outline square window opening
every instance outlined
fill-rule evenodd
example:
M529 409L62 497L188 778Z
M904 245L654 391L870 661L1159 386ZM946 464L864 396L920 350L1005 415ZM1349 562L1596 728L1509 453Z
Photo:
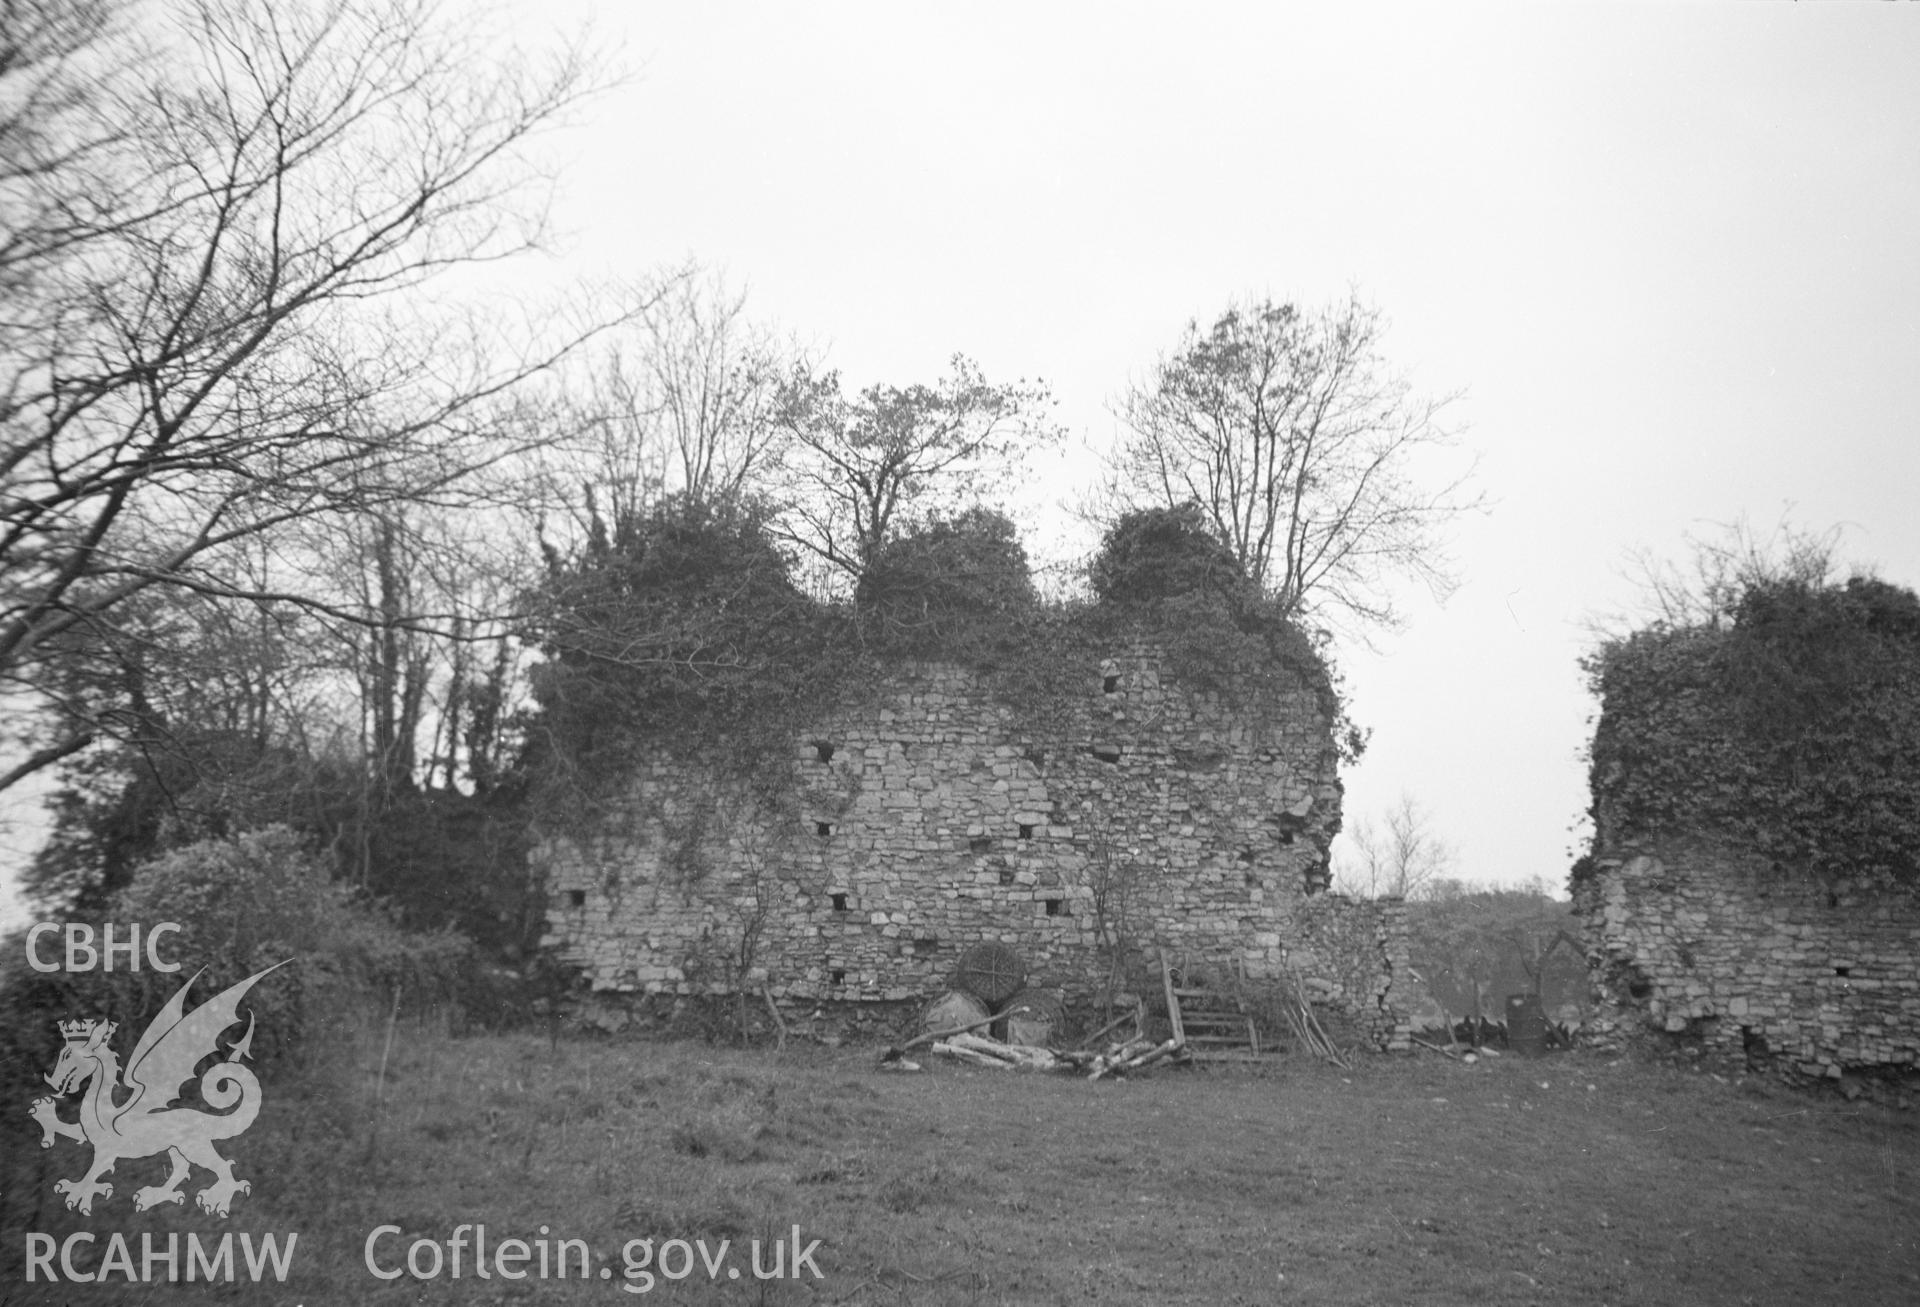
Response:
M835 911L846 911L848 907L848 895L844 893L832 893L830 897L831 908Z
M567 892L569 906L575 908L585 907L586 895L584 890L574 889Z
M1056 898L1043 899L1045 915L1049 917L1059 917L1069 915L1066 909L1066 903L1064 899Z
M1022 823L1018 827L1018 837L1022 840L1032 840L1036 827L1032 824Z

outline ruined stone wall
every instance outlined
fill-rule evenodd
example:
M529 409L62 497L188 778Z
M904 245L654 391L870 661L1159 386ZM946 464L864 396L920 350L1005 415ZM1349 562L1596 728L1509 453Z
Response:
M1405 1037L1392 980L1404 970L1404 930L1387 907L1325 897L1328 848L1340 820L1340 789L1326 708L1311 686L1267 677L1225 695L1180 686L1151 649L1136 647L1088 664L1084 693L1024 710L996 697L982 676L947 664L908 664L797 739L787 788L754 794L697 763L663 754L630 779L625 800L589 828L547 833L532 855L549 897L548 947L603 992L698 994L761 989L794 1002L899 1002L937 995L969 946L988 940L1012 945L1025 960L1030 983L1084 1001L1107 981L1116 944L1137 978L1159 947L1184 963L1257 979L1285 975L1290 962L1313 974L1318 996L1347 1010L1382 1046Z
M1665 1032L1725 1056L1770 1060L1805 1075L1839 1077L1844 1069L1920 1065L1920 897L1888 878L1827 879L1786 873L1703 842L1628 843L1596 859L1591 872L1576 881L1575 898L1606 1021Z
M1409 985L1408 939L1405 902L1399 899L1355 900L1336 894L1318 894L1303 901L1294 909L1292 961L1302 976L1308 998L1345 1015L1352 1024L1353 1038L1393 1052L1411 1049L1411 1006L1418 999Z

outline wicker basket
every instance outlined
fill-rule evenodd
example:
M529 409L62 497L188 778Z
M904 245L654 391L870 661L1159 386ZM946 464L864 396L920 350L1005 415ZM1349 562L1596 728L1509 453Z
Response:
M968 950L961 959L955 977L957 986L996 1006L1020 992L1025 982L1025 964L1014 950L1002 944L989 942L976 945Z
M1067 1015L1061 1002L1051 994L1040 990L1023 990L1011 999L997 1017L1004 1025L1006 1042L1010 1044L1037 1047L1051 1046L1064 1035Z

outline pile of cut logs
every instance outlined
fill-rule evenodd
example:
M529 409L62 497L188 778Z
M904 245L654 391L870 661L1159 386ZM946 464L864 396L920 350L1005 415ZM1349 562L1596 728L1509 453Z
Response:
M1105 1051L1059 1050L1006 1044L965 1031L932 1043L932 1051L972 1064L997 1069L1057 1070L1071 1074L1084 1074L1092 1080L1140 1069L1164 1060L1181 1061L1186 1058L1185 1046L1173 1038L1157 1045L1145 1039L1134 1039L1109 1046Z
M989 1015L948 1028L924 1033L904 1044L887 1049L881 1059L882 1070L917 1071L920 1066L904 1057L911 1049L930 1044L933 1052L975 1065L997 1069L1057 1070L1071 1074L1083 1074L1091 1080L1120 1075L1162 1062L1183 1064L1192 1061L1170 966L1163 951L1160 960L1171 1038L1159 1043L1145 1038L1146 1004L1137 1000L1134 1011L1121 1015L1082 1040L1078 1049L1064 1050L1001 1042L975 1033L997 1019ZM1093 1051L1087 1046L1112 1037L1128 1022L1133 1025L1133 1036L1108 1043L1103 1051Z
M991 1016L957 1027L926 1033L883 1052L881 1062L883 1070L918 1071L919 1065L906 1059L908 1051L930 1044L932 1051L970 1064L998 1069L1053 1070L1094 1079L1120 1075L1161 1062L1184 1063L1192 1059L1184 1039L1177 1030L1174 1037L1159 1043L1143 1038L1144 1008L1118 1018L1082 1041L1081 1049L1064 1050L1005 1043L974 1033L994 1020ZM1084 1047L1110 1035L1128 1023L1134 1025L1133 1037L1108 1044L1102 1052Z

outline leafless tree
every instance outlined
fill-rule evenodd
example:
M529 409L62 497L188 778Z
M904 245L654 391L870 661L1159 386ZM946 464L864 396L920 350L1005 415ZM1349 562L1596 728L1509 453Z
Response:
M1454 851L1434 833L1428 813L1410 795L1403 793L1377 822L1364 816L1354 819L1345 832L1354 852L1351 857L1343 858L1336 872L1337 889L1364 898L1416 898L1451 873L1455 862Z
M1191 323L1179 347L1122 396L1116 408L1129 428L1108 465L1112 517L1130 508L1198 505L1247 573L1286 615L1312 613L1330 622L1353 621L1362 627L1395 621L1390 586L1397 577L1412 576L1442 595L1453 585L1438 531L1448 520L1477 506L1464 474L1444 475L1432 489L1423 484L1425 456L1455 443L1445 415L1453 397L1421 398L1381 354L1385 324L1378 311L1352 297L1317 313L1265 300L1233 305L1208 328Z
M731 289L721 275L695 273L674 280L640 320L644 344L619 393L629 418L651 424L659 434L656 441L669 462L663 488L701 503L739 498L778 459L781 431L774 418L781 383L793 364L791 348L781 344L770 330L748 319L745 293Z
M1052 398L1040 382L989 383L975 363L956 354L949 376L933 385L872 385L850 400L844 394L838 373L798 370L785 387L777 417L793 441L780 527L786 538L845 579L859 579L882 546L902 527L939 511L956 512L974 506L982 493L1015 477L1026 452L1059 439L1059 429L1047 418Z
M129 0L18 0L5 6L0 32L0 290L12 298L65 249L140 211L115 192L94 196L80 205L69 179L90 169L96 158L117 153L126 141L125 125L100 112L95 86L103 78L138 76L141 52L125 21ZM0 328L12 336L30 325L10 317Z
M541 175L524 147L601 84L577 44L544 59L504 52L466 10L439 12L432 0L172 0L142 25L154 57L125 59L110 34L115 0L41 0L25 7L47 33L24 54L0 40L0 98L17 109L0 126L0 247L5 336L0 373L0 693L40 708L28 755L0 777L0 790L86 746L100 726L41 698L43 659L56 641L110 628L116 606L158 586L217 597L327 604L286 566L266 582L234 564L244 542L279 538L293 524L464 502L478 473L511 459L525 430L500 418L509 396L605 325L443 313L417 291L451 267L508 258L541 238ZM116 61L128 76L90 78L88 64Z
M576 543L583 538L593 517L615 523L641 516L668 495L699 506L742 501L777 484L787 432L774 418L783 385L802 357L801 350L749 316L745 292L732 288L721 274L690 267L668 271L629 291L628 299L638 307L631 321L572 362L545 424L555 436L541 461L543 536L559 535L554 517L570 519Z

